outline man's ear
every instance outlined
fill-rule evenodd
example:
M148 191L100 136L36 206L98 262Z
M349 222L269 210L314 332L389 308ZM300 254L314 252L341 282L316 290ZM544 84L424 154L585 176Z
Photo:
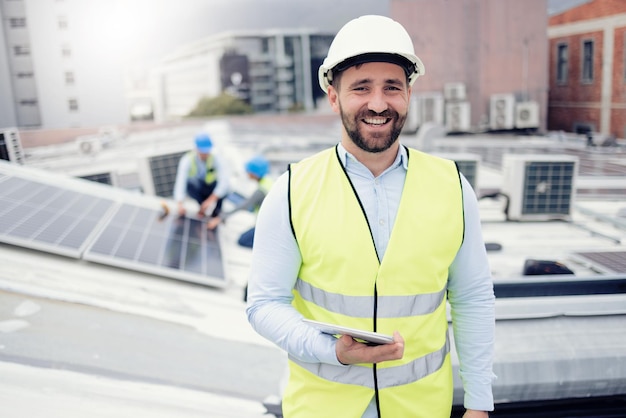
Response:
M327 88L327 92L328 100L330 104L332 109L335 113L339 113L340 110L339 105L339 101L338 94L335 88L332 85Z

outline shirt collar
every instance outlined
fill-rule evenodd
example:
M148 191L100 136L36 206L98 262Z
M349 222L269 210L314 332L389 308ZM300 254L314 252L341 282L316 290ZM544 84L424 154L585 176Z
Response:
M407 149L401 143L396 157L390 168L394 168L402 165L405 170L408 170L408 160ZM348 168L348 161L357 162L356 158L345 149L341 143L337 144L338 153L339 157L343 166Z

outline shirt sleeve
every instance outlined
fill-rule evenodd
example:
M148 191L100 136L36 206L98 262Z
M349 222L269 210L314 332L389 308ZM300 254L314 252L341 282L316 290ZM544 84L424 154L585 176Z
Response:
M492 382L495 377L492 370L495 335L495 315L494 311L495 299L490 268L482 235L477 199L468 181L462 176L465 223L465 234L463 243L449 270L448 297L450 305L455 344L459 360L459 371L465 392L464 405L466 409L492 411L494 407L493 403Z
M293 297L292 290L295 284L301 263L299 248L291 230L287 195L288 181L288 172L277 180L264 200L257 218L254 245L248 285L247 316L252 327L262 336L280 347L292 356L304 362L340 364L336 357L335 347L336 341L334 337L322 333L301 321L302 316L291 304Z
M220 198L225 197L229 193L230 189L230 172L229 167L225 160L221 155L215 154L214 157L214 162L217 173L217 183L213 193Z
M179 161L173 193L173 197L175 201L179 202L183 201L186 195L186 191L188 174L190 169L191 162L188 154L184 154Z
M220 216L225 221L228 217L237 212L243 210L253 211L256 207L261 205L265 197L266 193L261 189L257 189L253 194L246 199L231 210L227 212L223 212Z

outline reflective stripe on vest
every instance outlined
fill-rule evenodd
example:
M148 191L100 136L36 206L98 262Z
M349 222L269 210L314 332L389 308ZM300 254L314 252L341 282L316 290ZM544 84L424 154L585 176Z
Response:
M289 359L310 372L320 377L334 382L352 385L358 385L373 389L383 389L396 386L408 384L423 378L434 372L440 370L446 357L450 350L450 341L447 337L444 346L439 350L416 359L409 363L393 367L379 369L377 373L376 388L372 376L372 368L359 365L352 365L348 367L331 365L324 363L310 363L302 362L289 355Z
M405 340L404 357L399 360L348 366L302 363L290 358L290 379L284 393L283 408L286 416L303 417L336 416L359 418L377 391L382 417L449 417L452 397L452 368L450 359L446 310L446 291L449 267L457 253L463 238L463 206L460 179L454 162L408 149L408 166L402 195L386 252L379 262L368 219L334 147L290 166L288 191L292 229L303 259L294 289L293 306L306 318L387 334L398 330ZM349 406L336 408L350 398Z
M209 154L205 163L206 173L203 181L207 184L211 184L217 180L217 174L214 165L214 159L212 154ZM196 151L189 151L188 154L191 162L190 167L188 174L191 177L196 177L198 173L197 155Z
M324 308L329 311L353 317L366 318L371 318L372 314L371 309L366 308L374 304L374 296L349 296L325 291L310 284L298 278L295 287L302 298ZM378 296L377 301L377 317L384 318L403 317L433 313L441 304L445 296L445 289L440 290L442 291L426 294L400 296L396 295L390 296Z

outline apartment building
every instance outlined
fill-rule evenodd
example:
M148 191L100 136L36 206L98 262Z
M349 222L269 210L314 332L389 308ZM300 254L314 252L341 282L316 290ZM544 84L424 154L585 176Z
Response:
M623 0L593 0L558 14L550 17L548 30L549 42L549 77L550 83L548 128L552 130L560 130L579 133L596 132L606 137L625 138L626 133L626 4Z
M220 33L180 47L153 69L150 79L155 98L155 120L170 120L186 116L203 97L212 98L226 91L238 96L251 105L255 112L276 112L281 113L296 109L310 111L315 109L317 100L324 95L318 85L317 71L327 53L334 34L304 29L272 29L253 31L234 31Z
M0 0L0 110L0 127L53 128L82 127L124 123L128 121L123 72L118 71L122 55L118 46L123 45L124 39L117 39L115 0L111 3L79 0Z

